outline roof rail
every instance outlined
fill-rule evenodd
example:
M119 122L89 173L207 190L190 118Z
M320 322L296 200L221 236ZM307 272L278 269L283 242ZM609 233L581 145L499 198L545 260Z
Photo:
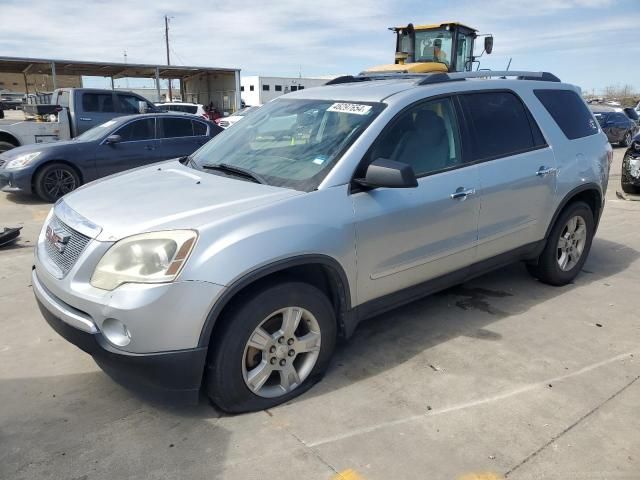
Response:
M372 78L363 76L343 75L345 76L340 76L328 81L323 85L330 85L348 83L352 83L356 82L372 80Z
M436 73L429 75L415 83L418 85L425 85L444 82L463 80L471 78L484 78L499 77L503 78L510 77L515 77L520 80L532 80L543 81L560 82L561 80L551 73L547 72L515 71L499 71L484 70L480 71L447 73Z

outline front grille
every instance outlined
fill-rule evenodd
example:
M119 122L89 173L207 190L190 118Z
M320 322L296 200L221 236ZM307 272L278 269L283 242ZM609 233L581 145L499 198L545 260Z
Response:
M229 126L229 122L227 121L220 121L219 124L222 128L227 128Z
M61 221L54 215L51 220L48 226L54 230L69 238L68 242L64 245L64 249L62 253L59 250L48 238L44 238L45 250L52 261L61 271L64 276L73 266L91 239L88 237L74 230Z

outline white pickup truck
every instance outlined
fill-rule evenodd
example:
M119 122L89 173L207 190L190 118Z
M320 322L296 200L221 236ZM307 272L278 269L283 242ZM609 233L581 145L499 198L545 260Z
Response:
M115 117L119 116L151 111L157 111L156 107L146 99L132 92L78 88L56 89L52 96L52 104L56 106L55 112L44 116L44 121L39 121L35 119L19 120L12 120L8 118L0 120L0 153L15 147L24 145L70 139L82 133Z

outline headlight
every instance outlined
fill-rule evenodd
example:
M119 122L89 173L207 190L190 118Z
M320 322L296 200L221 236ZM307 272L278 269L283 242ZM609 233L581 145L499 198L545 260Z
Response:
M41 154L41 152L34 152L30 153L24 154L13 159L8 162L5 168L8 169L15 169L20 168L26 166L33 160Z
M189 230L177 230L147 233L133 236L118 241L107 251L98 264L91 278L91 283L94 287L106 290L112 290L124 283L163 283L173 281L178 275L191 252L197 238L197 232Z

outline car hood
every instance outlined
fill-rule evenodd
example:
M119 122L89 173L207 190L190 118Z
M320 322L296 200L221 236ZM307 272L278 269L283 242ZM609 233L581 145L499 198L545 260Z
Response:
M32 144L18 147L8 150L2 154L2 159L12 159L25 154L36 152L41 152L40 158L46 158L47 156L54 155L63 151L66 152L80 151L86 142L80 142L72 140L65 141L57 141L48 143Z
M101 229L96 238L102 241L114 241L137 233L174 229L198 229L222 222L228 218L271 203L304 194L295 190L264 185L189 168L174 160L118 174L90 183L65 196L62 201L68 207Z

